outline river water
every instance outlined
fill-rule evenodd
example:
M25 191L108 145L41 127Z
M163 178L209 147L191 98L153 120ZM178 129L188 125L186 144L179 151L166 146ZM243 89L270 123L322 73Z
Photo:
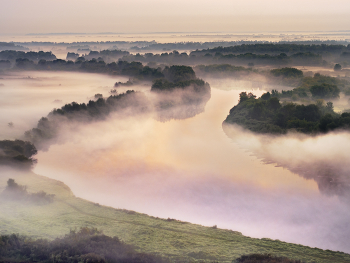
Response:
M266 147L258 137L235 128L237 137L228 137L223 130L222 123L229 111L237 103L240 91L249 90L245 82L226 81L226 83L208 80L211 85L211 98L205 107L205 111L191 118L160 122L151 114L130 116L111 115L107 120L77 125L74 130L68 130L61 135L60 144L51 145L48 151L37 153L38 163L33 172L62 181L70 187L76 196L104 205L131 210L165 218L174 218L204 225L235 230L252 237L264 237L316 247L349 252L350 232L348 225L350 214L347 201L335 194L323 194L314 180L308 180L282 167L276 167L275 163L267 164L255 156L253 151L246 145L253 144L257 147ZM20 72L15 76L2 76L0 91L10 99L17 102L19 94L23 97L20 102L14 104L2 102L0 110L7 113L1 116L1 137L19 135L27 129L34 126L41 116L45 116L52 108L61 106L70 101L85 102L97 92L107 96L115 81L126 81L122 78L114 78L104 75L76 73L38 73L32 72L22 76ZM274 146L276 156L288 156L289 146L282 143L282 147ZM147 93L150 87L134 87ZM340 148L337 156L344 155L344 148ZM253 90L256 95L261 95L264 90ZM6 127L11 120L14 124L13 128ZM313 147L313 143L304 145L299 147ZM38 79L34 85L31 78ZM32 95L33 90L37 92L37 96ZM301 144L307 140L299 139ZM294 154L289 157L292 162Z

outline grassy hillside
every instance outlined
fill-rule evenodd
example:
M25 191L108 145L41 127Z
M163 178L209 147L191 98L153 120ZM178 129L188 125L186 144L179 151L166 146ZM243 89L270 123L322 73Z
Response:
M70 229L84 227L96 227L109 236L118 236L122 241L135 246L138 251L159 254L178 261L188 261L199 260L229 262L245 254L258 253L263 254L268 253L273 255L287 257L293 259L299 259L306 262L350 262L350 255L343 253L324 250L267 239L257 239L244 236L238 232L193 224L170 219L163 219L151 217L147 215L125 210L116 209L103 206L75 197L67 186L61 182L50 179L30 172L7 170L0 173L0 193L4 190L8 179L13 178L18 184L27 186L27 191L32 193L44 190L47 194L55 194L54 202L44 205L39 205L27 202L11 201L0 199L0 234L17 233L38 238L42 237L50 239L67 234Z

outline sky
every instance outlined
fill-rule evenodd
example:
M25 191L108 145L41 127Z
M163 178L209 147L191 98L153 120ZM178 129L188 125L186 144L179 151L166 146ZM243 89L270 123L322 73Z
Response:
M350 0L344 0L287 0L247 0L243 1L231 0L175 0L131 0L125 1L111 0L0 0L0 34L56 33L95 33L104 32L127 33L172 32L261 32L284 31L327 31L350 30Z

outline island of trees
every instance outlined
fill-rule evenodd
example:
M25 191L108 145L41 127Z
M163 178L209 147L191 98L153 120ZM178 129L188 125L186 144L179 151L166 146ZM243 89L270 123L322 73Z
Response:
M350 113L346 112L339 114L334 112L332 101L325 104L323 100L319 100L314 104L303 105L290 102L281 103L279 98L269 92L263 94L260 98L256 98L255 94L243 92L240 95L239 103L231 109L229 114L223 123L237 124L251 131L259 133L268 133L281 134L286 133L291 130L299 132L311 134L324 133L339 129L350 129ZM318 86L312 86L316 89Z

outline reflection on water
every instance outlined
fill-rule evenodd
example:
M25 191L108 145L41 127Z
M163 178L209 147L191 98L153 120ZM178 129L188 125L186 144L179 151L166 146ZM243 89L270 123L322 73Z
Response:
M348 150L350 146L350 134L347 132L338 132L321 135L313 137L308 135L291 133L292 134L277 136L270 136L255 134L248 132L244 132L240 126L223 123L223 128L226 134L243 147L262 159L266 163L273 163L278 166L286 168L304 178L313 180L317 182L320 192L330 196L335 195L345 202L350 204L350 158L348 154Z
M106 205L134 210L155 216L175 218L205 225L218 225L218 227L232 229L254 237L266 237L318 247L350 252L347 245L350 235L347 223L350 218L346 203L339 201L337 197L320 194L317 183L312 180L307 180L287 170L272 164L267 164L250 154L242 145L227 137L222 128L221 124L231 108L238 100L238 95L245 87L239 87L230 91L218 90L212 85L212 96L205 108L205 112L188 119L160 122L148 115L129 117L114 114L106 121L80 125L72 132L68 131L63 134L67 139L65 144L52 146L48 152L40 152L35 172L64 182L69 185L77 196Z

